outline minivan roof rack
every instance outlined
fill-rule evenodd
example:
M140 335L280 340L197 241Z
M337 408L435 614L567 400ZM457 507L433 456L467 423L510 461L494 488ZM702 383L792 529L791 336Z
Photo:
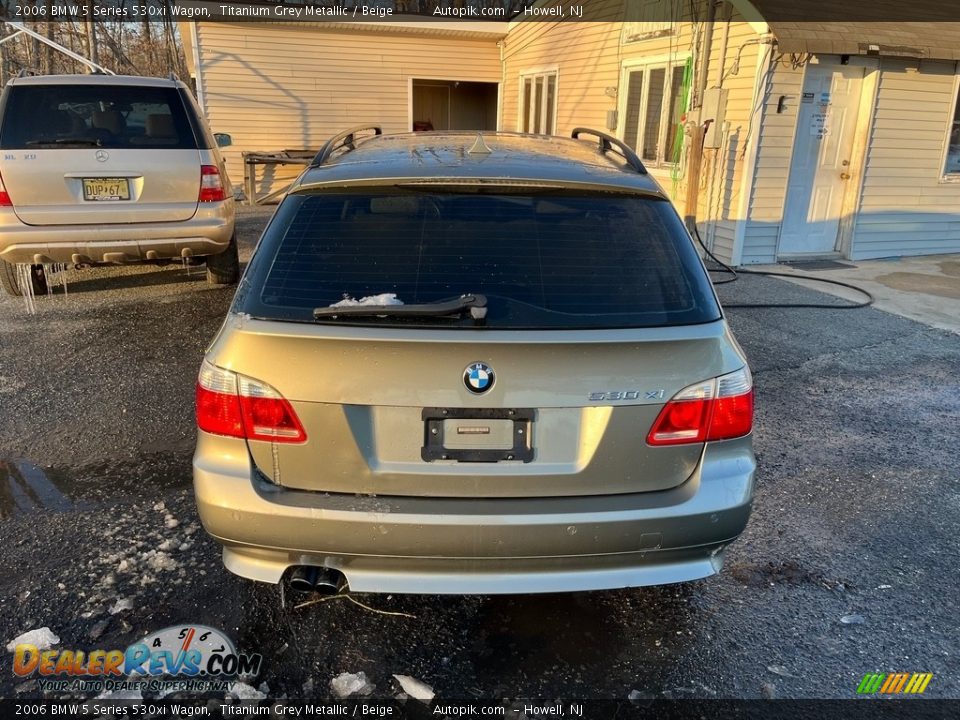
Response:
M571 137L578 140L580 135L590 135L598 138L599 153L605 154L609 151L613 150L623 157L626 161L634 170L640 174L647 174L647 170L640 159L632 149L622 141L615 137L603 132L587 128L579 127L572 130Z
M330 138L316 155L311 163L310 167L316 167L322 165L332 156L334 152L342 148L347 148L349 151L354 149L360 142L371 139L370 137L357 138L356 136L365 132L372 132L374 137L384 134L380 126L358 126L342 132Z

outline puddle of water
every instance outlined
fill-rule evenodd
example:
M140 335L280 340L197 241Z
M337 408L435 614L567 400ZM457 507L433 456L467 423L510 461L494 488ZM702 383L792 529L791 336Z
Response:
M24 460L0 460L0 520L5 519L11 515L45 510L56 512L66 512L75 508L74 502L66 496L39 466Z
M123 461L73 467L52 466L45 469L27 460L0 458L0 521L13 515L34 512L66 512L87 510L123 497L139 497L160 490L188 488L192 480L189 454L171 452L143 455Z
M954 277L910 272L894 272L875 277L876 281L892 289L954 299L960 299L960 285Z

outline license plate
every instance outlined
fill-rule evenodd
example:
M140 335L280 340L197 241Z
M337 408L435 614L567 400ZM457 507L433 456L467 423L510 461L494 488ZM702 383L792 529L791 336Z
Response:
M531 442L535 413L533 409L475 409L453 408L426 408L421 412L424 423L424 445L421 450L421 458L428 462L439 460L454 460L460 462L489 462L512 461L531 462L534 457L534 449Z
M128 178L83 178L83 189L84 199L90 201L118 201L130 199L129 182Z

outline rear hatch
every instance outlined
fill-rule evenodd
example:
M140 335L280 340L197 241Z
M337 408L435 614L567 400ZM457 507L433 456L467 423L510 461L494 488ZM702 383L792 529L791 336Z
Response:
M191 218L197 210L201 171L200 149L177 87L106 84L48 84L12 84L7 91L0 135L0 175L19 219L28 225L100 224L185 221Z
M520 497L593 495L662 490L680 485L696 471L704 443L651 446L645 439L667 400L684 387L740 369L745 363L727 331L705 272L668 201L648 197L486 189L482 193L385 191L293 196L284 201L253 260L231 315L206 359L214 365L255 380L265 396L274 391L289 402L307 437L304 443L251 438L247 444L259 472L279 485L307 490L390 495L469 497ZM467 294L483 294L486 308L429 317L408 310ZM330 315L329 305L363 303L365 298L377 297L370 315Z

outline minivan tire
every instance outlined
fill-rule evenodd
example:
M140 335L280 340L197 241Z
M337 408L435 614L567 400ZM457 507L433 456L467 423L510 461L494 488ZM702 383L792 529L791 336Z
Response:
M0 285L8 295L16 297L24 296L23 289L18 278L16 265L0 259ZM43 295L47 293L48 288L43 266L39 264L32 264L30 268L30 273L33 295Z
M208 283L216 285L232 284L237 282L240 268L236 234L231 237L229 245L225 251L216 255L206 256L206 271Z

